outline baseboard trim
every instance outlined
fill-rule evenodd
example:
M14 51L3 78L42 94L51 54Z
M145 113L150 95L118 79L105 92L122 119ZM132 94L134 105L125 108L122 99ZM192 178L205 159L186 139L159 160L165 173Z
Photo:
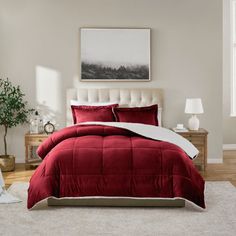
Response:
M236 150L236 144L223 144L223 150Z
M223 163L223 159L220 159L216 158L218 159L214 158L209 158L208 160L207 158L207 163L212 164L222 164Z

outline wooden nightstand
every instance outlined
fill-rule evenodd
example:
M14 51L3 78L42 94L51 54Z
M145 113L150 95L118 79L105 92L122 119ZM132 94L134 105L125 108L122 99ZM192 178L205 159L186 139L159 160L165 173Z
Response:
M207 166L207 137L208 133L205 129L201 128L197 131L190 131L190 130L187 132L175 132L189 140L199 151L199 154L197 158L195 160L194 158L194 163L197 167L199 169L205 171Z
M48 138L49 135L45 134L46 133L40 134L34 134L26 133L25 136L25 169L30 169L30 167L34 166L38 166L41 162L42 161L40 157L36 154L36 151L38 147L44 140Z

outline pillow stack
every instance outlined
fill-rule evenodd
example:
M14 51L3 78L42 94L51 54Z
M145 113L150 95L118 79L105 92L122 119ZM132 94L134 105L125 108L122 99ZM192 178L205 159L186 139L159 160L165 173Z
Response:
M74 124L85 122L93 121L108 122L118 122L139 123L151 125L158 126L158 121L157 117L158 111L158 106L157 104L149 106L143 107L134 107L124 108L118 107L118 103L90 103L87 106L86 103L80 103L77 101L71 100L71 106Z

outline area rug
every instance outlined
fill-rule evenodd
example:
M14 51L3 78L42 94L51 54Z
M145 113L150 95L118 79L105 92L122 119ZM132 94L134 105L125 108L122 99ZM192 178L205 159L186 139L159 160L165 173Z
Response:
M236 235L236 188L229 182L206 182L206 192L205 190L207 210L203 212L187 202L184 208L149 208L95 207L44 207L41 209L29 211L26 207L27 193L28 183L15 183L10 187L9 192L16 197L22 199L22 203L6 204L0 204L0 235L34 235L77 235L81 236L100 235L117 235L121 236L126 235L162 235L174 235L172 236L184 235L231 236Z

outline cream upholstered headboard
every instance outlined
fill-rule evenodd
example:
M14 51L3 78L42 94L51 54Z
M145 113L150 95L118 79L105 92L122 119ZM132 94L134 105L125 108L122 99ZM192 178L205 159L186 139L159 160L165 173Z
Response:
M77 100L80 102L86 102L97 103L102 102L100 103L111 102L117 103L123 107L134 107L147 106L155 104L158 104L158 116L159 124L162 125L162 117L163 97L163 93L162 89L152 88L134 88L136 89L130 88L73 88L67 90L67 126L71 125L73 124L72 117L71 108L70 104L71 100Z

